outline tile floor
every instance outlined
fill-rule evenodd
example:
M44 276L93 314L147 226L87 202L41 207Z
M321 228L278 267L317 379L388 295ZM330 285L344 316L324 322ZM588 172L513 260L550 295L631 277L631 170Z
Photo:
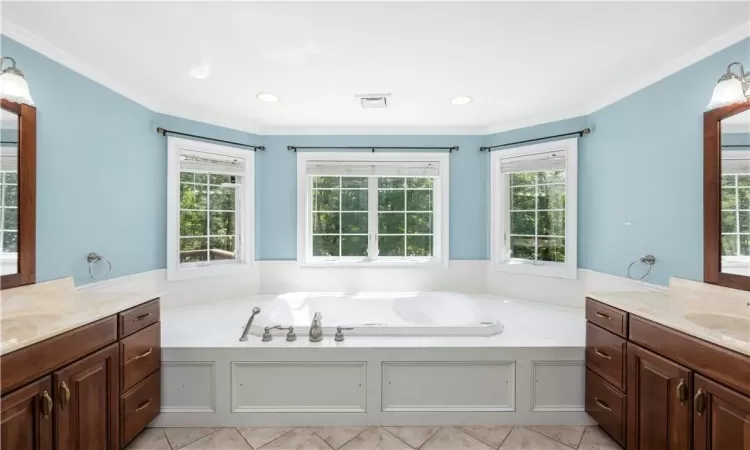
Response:
M619 446L596 427L572 426L459 426L453 427L331 427L309 428L148 428L125 449L130 450L330 450L498 450L620 450Z

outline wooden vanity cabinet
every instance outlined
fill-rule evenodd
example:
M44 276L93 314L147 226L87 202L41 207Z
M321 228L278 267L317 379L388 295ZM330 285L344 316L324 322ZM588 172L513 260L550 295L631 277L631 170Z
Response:
M629 450L750 450L750 357L729 350L598 302L588 298L586 305L588 322L587 326L586 373L586 410L613 439ZM625 371L622 385L617 375L620 365L618 348L620 342L624 342ZM627 413L623 415L619 409L621 398L627 403ZM628 324L623 333L622 324Z
M24 450L118 450L124 447L159 414L161 390L160 381L160 341L159 300L155 299L149 302L2 356L0 360L0 429L1 449Z

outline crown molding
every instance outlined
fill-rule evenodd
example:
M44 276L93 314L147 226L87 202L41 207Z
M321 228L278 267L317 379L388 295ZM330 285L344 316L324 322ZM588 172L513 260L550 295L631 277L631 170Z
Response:
M750 20L739 25L697 47L687 53L669 60L656 70L636 79L625 82L607 89L607 93L596 99L586 102L584 106L585 115L591 114L624 98L680 71L730 46L750 37ZM721 74L717 72L717 79ZM707 92L707 98L711 93Z
M555 122L582 117L586 115L582 107L568 109L555 111L547 113L516 119L498 124L493 126L487 127L484 134L488 135L540 125Z
M447 127L435 126L345 126L280 126L269 126L267 127L261 127L258 134L263 135L433 135L486 135L487 127L479 126Z

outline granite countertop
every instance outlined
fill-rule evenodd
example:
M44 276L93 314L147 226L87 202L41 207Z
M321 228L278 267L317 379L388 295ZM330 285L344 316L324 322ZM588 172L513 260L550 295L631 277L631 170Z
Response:
M72 280L66 279L3 291L2 295L0 319L0 355L4 355L71 330L107 317L161 296L160 292L104 292L95 290L85 291L77 291L73 288Z
M737 352L750 356L750 308L748 304L750 293L693 282L679 280L665 291L631 292L588 292L588 297L643 318Z

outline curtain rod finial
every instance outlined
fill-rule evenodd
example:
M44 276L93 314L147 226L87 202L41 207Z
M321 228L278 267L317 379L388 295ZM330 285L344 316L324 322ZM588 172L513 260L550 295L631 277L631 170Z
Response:
M585 129L581 130L581 136L586 135L591 133L591 129L589 128L583 128Z
M453 152L454 151L459 151L459 146L454 146L449 148L449 153Z
M166 135L166 130L164 128L158 127L156 131L157 131L157 133L164 135Z
M297 152L297 148L293 146L287 146L287 150Z
M265 151L265 146L256 146L255 149L257 151Z
M489 151L489 147L486 147L484 146L479 148L480 152L487 151Z

